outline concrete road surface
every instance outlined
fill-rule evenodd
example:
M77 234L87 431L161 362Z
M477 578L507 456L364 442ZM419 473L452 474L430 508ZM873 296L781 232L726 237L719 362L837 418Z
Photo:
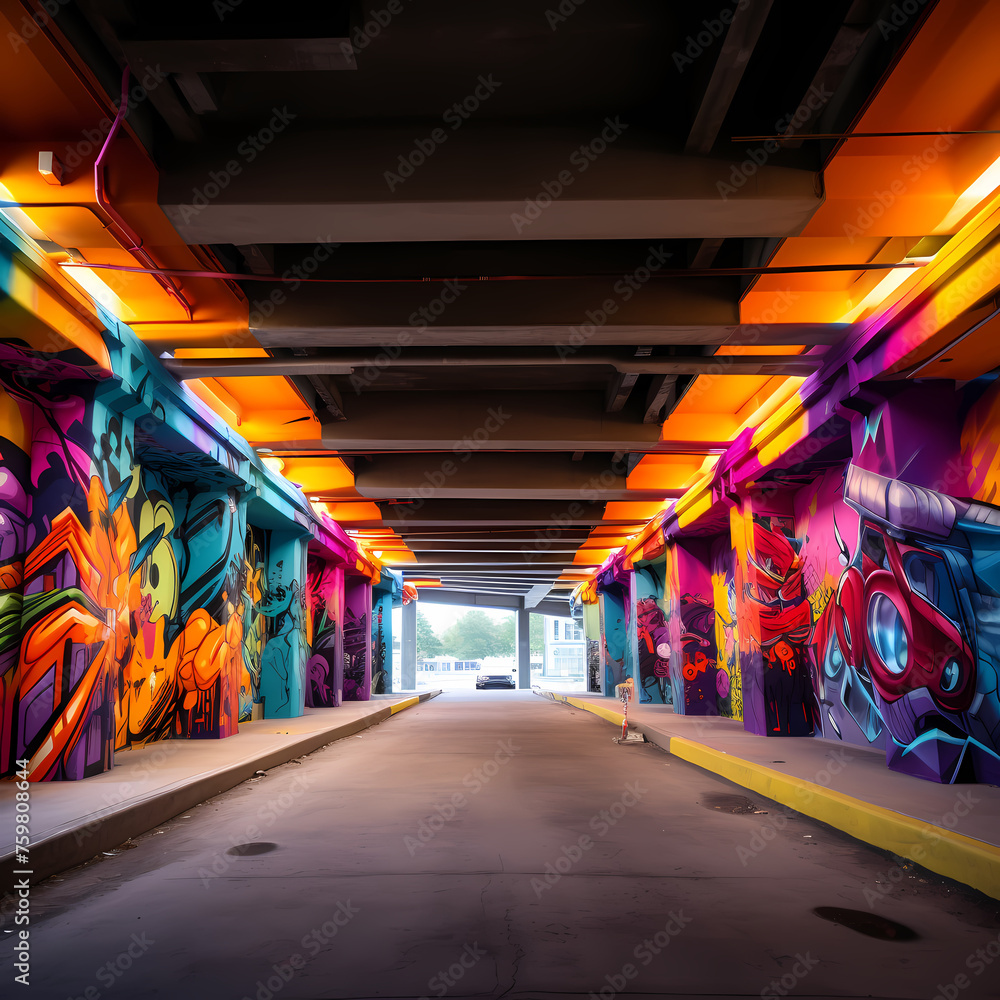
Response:
M18 929L5 912L0 957L3 996L51 1000L158 997L216 1000L326 998L458 998L767 997L983 998L1000 996L1000 904L825 828L646 745L616 746L612 725L523 692L448 694L223 794L137 839L135 845L32 888L29 988L14 982L13 941Z

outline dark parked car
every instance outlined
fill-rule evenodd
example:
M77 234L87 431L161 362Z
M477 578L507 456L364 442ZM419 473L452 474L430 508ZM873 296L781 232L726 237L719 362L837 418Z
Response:
M514 689L516 687L512 672L508 672L502 673L484 673L477 675L476 682L476 689L482 689L489 687L501 687Z

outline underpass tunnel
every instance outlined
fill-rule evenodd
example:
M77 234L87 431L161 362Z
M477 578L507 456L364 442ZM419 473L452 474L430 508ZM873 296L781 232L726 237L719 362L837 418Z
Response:
M812 8L786 0L527 4L492 10L446 0L283 10L268 2L142 4L135 0L0 0L0 722L2 794L50 796L36 881L126 841L126 798L108 804L104 785L133 761L181 753L191 805L322 747L438 711L498 726L558 701L579 725L603 725L657 747L759 795L818 796L810 818L994 897L1000 889L1000 844L985 817L1000 818L1000 575L995 554L1000 522L1000 89L998 0L840 0ZM987 804L965 818L935 795L966 785ZM819 789L820 752L866 762ZM922 862L913 821L938 831ZM226 780L201 786L199 755ZM67 847L72 822L100 830ZM5 838L2 861L11 877L20 861ZM58 812L87 801L86 816Z

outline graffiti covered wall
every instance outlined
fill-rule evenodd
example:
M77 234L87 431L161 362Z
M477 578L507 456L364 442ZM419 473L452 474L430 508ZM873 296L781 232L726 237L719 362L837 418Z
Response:
M725 674L725 679L720 683L719 714L724 717L743 720L742 674L740 665L736 607L735 566L734 554L728 536L720 536L712 541L710 551L710 565L712 576L712 601L715 613L714 621L717 664L719 671Z
M152 370L156 362L127 340L118 362L129 378L113 378L77 350L40 359L15 341L0 341L0 769L7 775L25 758L32 780L79 779L111 768L115 752L169 738L223 738L237 733L240 721L300 715L304 709L312 630L320 658L337 642L338 600L326 602L334 617L314 619L305 573L309 522L261 472L253 472L221 429L217 436L203 416L192 420L177 386ZM332 658L336 693L343 686L339 647ZM313 577L320 580L337 572L319 556ZM338 704L340 695L328 693L315 704ZM363 658L360 691L366 691L368 669ZM310 686L323 687L313 670Z
M368 581L357 578L351 578L346 589L343 634L344 668L344 700L365 701L371 698L371 645L370 618L372 610L372 598L371 585Z
M162 421L151 415L136 423L115 409L117 389L110 383L61 380L57 391L32 368L14 363L4 369L4 435L0 442L7 493L3 671L5 771L15 758L29 758L34 779L80 778L109 768L114 751L170 737L223 737L236 732L243 661L244 517L235 478L190 456L157 447L156 436Z
M599 593L599 600L602 642L601 652L604 669L604 692L613 696L615 686L625 681L626 649L628 638L626 632L626 602L628 598L628 592L620 587L615 586Z
M306 704L313 707L336 707L343 701L343 683L342 625L344 614L344 568L311 552L308 558L308 586L307 605L311 623L311 647L307 667Z
M663 558L636 568L634 578L636 594L639 680L637 685L640 703L669 704L673 703L673 691L670 672L672 650L679 641L679 630L672 636L669 621L671 604L666 584L667 558Z
M888 767L931 780L997 782L1000 777L1000 450L1000 379L986 377L966 385L893 383L870 393L864 406L817 429L817 440L795 465L758 471L747 487L729 492L707 519L703 536L690 523L668 535L663 560L637 562L632 577L635 594L640 698L688 714L717 714L739 720L749 732L773 737L824 737L884 751ZM608 684L618 682L627 664L622 569L614 563L602 570L601 630ZM728 509L729 533L717 533Z

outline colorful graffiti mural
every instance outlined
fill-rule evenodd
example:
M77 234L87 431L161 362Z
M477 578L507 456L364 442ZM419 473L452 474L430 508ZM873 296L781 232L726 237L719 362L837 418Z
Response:
M1000 774L1000 510L994 503L1000 493L1000 379L988 377L961 387L896 385L859 408L849 421L835 418L796 466L759 473L751 487L727 496L730 532L712 535L724 518L714 511L703 536L688 528L667 539L662 571L640 561L631 574L637 594L635 631L639 650L639 690L644 701L666 701L672 687L674 711L742 718L746 730L768 736L820 736L883 750L890 768L931 780L997 782ZM620 636L621 613L608 586L600 591L603 642L622 656L629 638ZM621 567L613 564L598 578L626 593Z
M600 592L599 600L602 642L601 649L604 671L604 690L609 693L626 678L625 665L627 636L625 603L627 596L620 587Z
M728 538L720 538L712 543L710 556L711 562L716 654L716 664L719 674L725 674L724 680L717 676L719 715L742 721L743 714L742 678L739 659L735 585L734 555Z
M24 528L17 538L8 530L3 664L5 769L14 757L28 758L33 779L78 778L109 768L114 751L170 737L222 737L237 731L239 676L243 666L242 557L232 542L243 533L234 492L196 491L182 459L137 449L134 424L108 409L101 386L78 382L54 396L47 380L29 379L16 367L4 374L5 409L11 417L14 403L21 417L21 444L5 435L0 441L5 470L26 470L24 486L8 487L7 511L18 507ZM20 591L19 609L10 597L15 583Z
M343 664L339 654L342 643L341 623L343 619L344 587L344 570L316 556L310 555L308 561L308 582L307 607L311 622L311 652L307 665L307 683L306 703L313 707L334 707L342 703L343 692Z
M317 652L323 656L331 629L326 621L313 622L307 613L306 552L309 536L291 516L285 531L248 524L248 510L257 510L276 523L275 510L248 488L231 459L219 460L171 428L161 402L144 411L120 384L79 365L74 354L39 365L31 353L9 342L0 344L0 749L2 773L11 774L14 760L27 758L32 780L79 779L111 768L115 751L170 738L222 738L236 733L241 720L302 714L311 625L317 624ZM335 705L339 699L328 694L314 703ZM324 559L320 556L315 576L323 578Z
M371 692L371 639L369 625L371 610L371 586L366 582L356 581L347 588L345 599L345 611L343 641L344 663L344 700L369 700Z

